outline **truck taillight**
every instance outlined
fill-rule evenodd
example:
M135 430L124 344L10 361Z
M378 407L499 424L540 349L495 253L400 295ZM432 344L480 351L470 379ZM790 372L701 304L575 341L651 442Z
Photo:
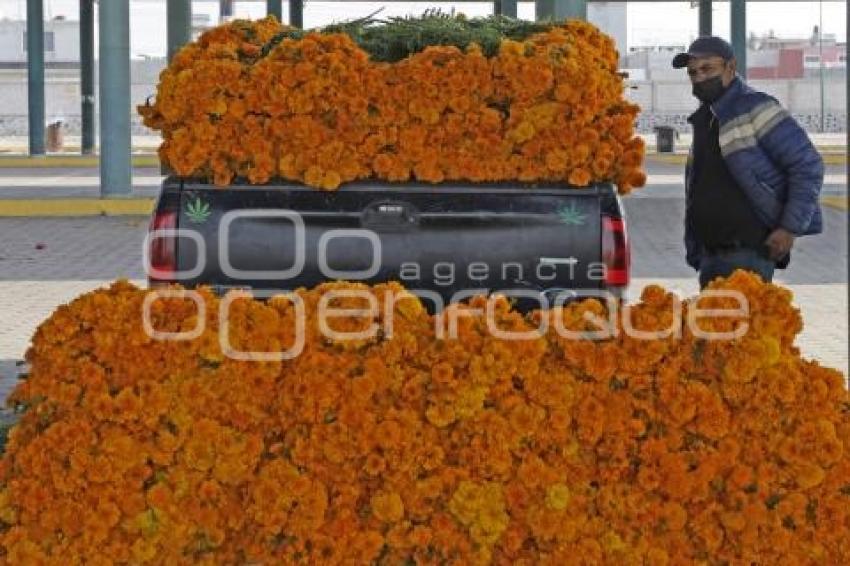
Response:
M177 255L176 251L177 241L176 233L156 233L160 231L177 230L177 211L160 211L155 213L150 225L151 236L149 240L149 257L150 263L148 276L150 284L172 282L177 268L176 261Z
M630 276L630 250L625 223L624 219L602 216L602 256L606 269L606 285L613 287L628 287Z

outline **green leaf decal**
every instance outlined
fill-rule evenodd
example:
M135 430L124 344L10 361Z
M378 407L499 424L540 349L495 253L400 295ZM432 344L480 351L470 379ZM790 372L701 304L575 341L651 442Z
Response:
M195 200L188 203L185 214L189 218L191 222L198 224L206 222L211 214L209 203L204 203L197 197Z
M568 206L563 207L558 210L558 215L560 219L564 224L572 226L583 226L587 220L587 214L582 213L576 206L574 202Z

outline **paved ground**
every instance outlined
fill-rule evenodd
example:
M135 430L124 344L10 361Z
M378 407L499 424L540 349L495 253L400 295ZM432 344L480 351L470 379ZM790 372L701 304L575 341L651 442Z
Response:
M46 168L42 169L5 167L0 170L0 199L63 198L75 198L79 197L100 198L100 181L97 168L88 167L68 168ZM132 197L155 197L158 193L163 177L157 167L140 167L134 169L132 180Z
M69 301L80 294L124 276L141 284L144 278L141 262L142 244L148 221L145 217L126 217L61 218L0 218L0 399L4 399L14 383L15 361L22 358L34 330L58 305ZM796 245L790 269L778 272L777 280L794 290L797 305L801 308L806 326L798 341L805 355L848 372L847 213L824 206L826 229L824 235L801 239ZM680 180L681 166L657 164L650 169L651 185L624 199L633 247L633 285L629 294L635 298L647 283L657 282L686 296L694 294L697 287L694 272L685 265L681 240L684 203ZM0 199L11 191L32 191L35 187L11 187L6 181L38 174L42 179L41 188L57 178L67 179L66 171L34 171L20 172L1 170L0 175ZM846 195L847 183L842 168L829 168L830 183L824 192ZM97 191L95 186L85 187L63 180L52 190L79 191ZM154 181L144 191L154 195L157 170L145 169L137 172L140 178L148 177ZM77 177L92 175L88 170Z
M98 169L89 167L43 169L3 167L0 171L0 199L63 198L81 197L96 198L100 196ZM677 198L681 196L683 172L683 166L676 163L650 162L648 166L649 170L648 186L634 193L635 198ZM157 167L139 167L134 169L132 181L132 197L155 197L158 193L163 177ZM846 194L847 178L845 165L828 165L826 169L824 195Z
M695 272L684 263L682 238L684 210L684 200L680 198L649 198L627 197L625 203L633 253L633 273L634 277L690 278ZM823 206L825 230L821 235L798 239L792 252L792 260L788 270L777 270L777 279L782 283L800 285L847 284L847 217L845 212Z
M846 133L825 133L809 132L809 137L817 147L836 148L846 147L847 139ZM0 136L0 154L25 154L28 150L28 138L24 136ZM161 142L161 135L132 135L132 147L134 152L155 152ZM68 153L80 147L81 139L80 135L65 135L65 146ZM648 150L653 151L656 146L656 134L651 131L637 134L645 140ZM681 133L676 141L677 150L686 150L691 140L691 133Z

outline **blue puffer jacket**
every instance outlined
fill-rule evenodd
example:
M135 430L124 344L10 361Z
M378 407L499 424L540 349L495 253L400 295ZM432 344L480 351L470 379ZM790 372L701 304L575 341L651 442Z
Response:
M782 227L796 235L808 235L822 232L823 223L819 200L824 171L822 158L809 139L806 133L772 96L754 90L736 77L721 98L710 106L720 125L719 139L721 151L730 172L747 196L760 220L770 229ZM702 247L696 237L690 221L693 153L692 147L685 173L686 201L685 241L688 265L699 270ZM777 267L787 267L790 255L777 262Z

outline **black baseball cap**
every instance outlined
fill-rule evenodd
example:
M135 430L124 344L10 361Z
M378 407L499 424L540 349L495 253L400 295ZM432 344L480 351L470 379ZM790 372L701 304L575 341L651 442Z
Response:
M686 67L691 58L697 57L718 56L728 61L734 58L734 53L730 44L721 38L713 36L705 36L697 38L690 46L687 52L677 54L672 61L672 66L676 69Z

